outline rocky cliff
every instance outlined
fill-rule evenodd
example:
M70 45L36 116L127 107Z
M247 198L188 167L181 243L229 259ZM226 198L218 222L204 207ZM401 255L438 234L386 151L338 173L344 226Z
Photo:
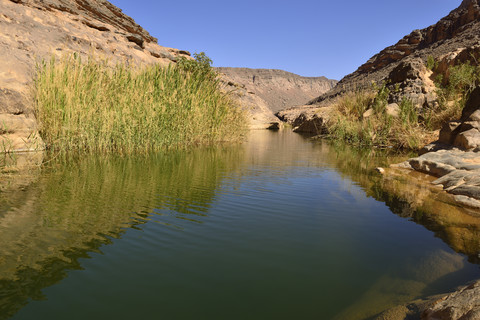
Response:
M31 92L36 63L44 59L48 60L53 56L59 58L68 53L76 52L82 56L92 55L107 59L113 63L118 62L137 64L146 64L157 63L165 65L175 61L181 56L189 56L189 52L163 47L157 44L157 40L115 6L104 0L0 0L0 117L0 151L27 150L41 149L43 144L37 132L37 122L34 116Z
M282 70L266 69L233 68L221 67L216 69L230 81L244 85L247 90L254 93L266 102L269 109L275 112L285 108L304 104L315 97L332 89L338 81L329 79L325 77L304 77L288 72Z
M453 64L455 57L462 57L462 52L470 51L479 45L480 35L480 5L478 0L464 0L459 7L443 18L436 24L421 30L415 30L392 46L386 48L371 58L354 72L344 77L331 91L312 100L309 104L317 104L345 92L370 86L372 82L390 81L391 86L399 82L404 94L412 93L417 94L420 105L428 99L425 95L428 91L429 84L422 81L426 70L417 64L425 65L429 56L438 61L443 61L447 64ZM416 81L416 85L410 85Z
M460 6L437 23L427 28L420 30L415 30L392 46L386 48L374 56L352 73L341 79L333 89L312 100L301 109L283 110L277 115L283 120L302 127L301 131L313 131L313 133L320 133L317 127L322 125L322 119L318 115L320 109L333 104L336 98L350 92L371 88L372 82L379 84L386 83L389 90L388 103L398 103L404 98L409 99L419 109L437 106L436 88L433 80L439 74L445 75L449 66L470 60L476 62L480 56L480 0L463 0ZM428 59L436 62L434 73L426 67Z

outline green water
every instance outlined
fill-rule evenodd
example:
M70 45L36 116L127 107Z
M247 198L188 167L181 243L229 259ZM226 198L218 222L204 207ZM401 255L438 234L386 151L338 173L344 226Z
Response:
M205 148L147 156L115 157L79 156L69 160L51 159L44 168L18 178L4 179L0 201L0 319L366 319L388 308L413 299L447 291L480 276L476 255L480 246L474 241L465 245L465 238L476 239L480 229L470 219L462 230L461 223L436 222L434 214L387 191L388 187L371 169L388 161L381 153L372 154L310 141L294 133L257 131L243 145ZM462 242L462 246L456 243L455 234Z

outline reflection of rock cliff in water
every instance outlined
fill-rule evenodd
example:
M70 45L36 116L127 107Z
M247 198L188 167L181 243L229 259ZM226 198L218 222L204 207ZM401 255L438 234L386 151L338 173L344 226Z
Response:
M454 200L452 196L447 194L442 189L429 184L435 178L418 172L400 173L392 169L388 171L386 175L382 176L375 172L376 167L387 167L391 164L400 162L402 158L391 155L387 158L381 156L383 152L372 150L361 150L340 146L337 152L325 153L330 155L328 161L336 166L338 170L354 181L358 182L368 195L387 204L392 212L402 217L410 219L432 231L453 249L457 252L466 254L472 263L479 263L478 253L480 252L480 213L476 210L459 207Z
M434 232L435 236L441 239L456 252L467 254L469 262L480 263L480 211L466 209L458 206L452 196L428 183L436 178L416 172L405 173L390 169L383 177L373 169L378 166L387 167L393 163L397 163L402 158L391 155L387 158L382 156L383 152L374 150L359 150L341 146L334 147L322 141L323 148L332 148L338 150L325 153L327 162L332 164L347 177L360 185L367 195L385 203L393 213L413 221ZM459 283L470 281L463 271L465 264L461 258L439 250L426 257L421 257L423 264L418 267L418 262L405 261L406 273L401 275L385 271L360 300L338 315L335 319L370 319L389 306L393 308L379 315L377 319L419 319L421 314L425 310L425 319L459 319L445 315L455 311L458 315L478 314L478 292L480 292L480 281L448 296L444 302L442 296L426 297L443 292L454 290Z
M166 228L181 228L186 219L191 223L201 223L225 173L235 169L243 159L242 149L233 147L220 149L209 148L188 152L178 152L142 158L108 158L89 156L65 162L53 160L43 172L25 173L25 183L21 184L22 176L14 175L10 180L15 182L0 191L0 292L0 319L12 316L30 299L40 299L42 289L60 281L66 276L67 270L81 268L77 259L88 257L88 252L97 252L101 246L111 242L110 237L117 238L128 228L141 226L153 211L170 208L178 212L173 216L161 216ZM8 185L8 177L1 178ZM188 204L195 203L195 208Z

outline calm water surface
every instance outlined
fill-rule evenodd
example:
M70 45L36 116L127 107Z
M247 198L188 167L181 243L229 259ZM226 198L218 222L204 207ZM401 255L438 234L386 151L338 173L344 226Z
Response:
M40 172L4 183L0 198L0 319L366 319L390 307L416 298L448 291L454 287L480 277L476 257L479 247L477 222L467 222L467 229L445 228L448 223L435 221L436 207L430 213L388 193L371 170L374 165L388 161L384 157L312 142L288 131L275 133L258 131L252 134L248 143L238 146L207 148L142 157L110 158L83 156L67 161L53 160Z

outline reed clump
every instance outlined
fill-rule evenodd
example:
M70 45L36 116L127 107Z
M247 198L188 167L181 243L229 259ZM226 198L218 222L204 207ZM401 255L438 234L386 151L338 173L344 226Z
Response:
M74 150L92 152L118 152L122 153L147 152L163 149L236 141L242 138L247 128L245 115L226 93L220 91L220 83L211 65L211 60L203 54L196 55L197 61L183 59L176 64L165 67L154 65L139 68L121 64L111 67L108 63L91 57L85 60L74 54L58 60L54 58L38 65L34 91L37 117L41 125L40 133L49 149L58 150Z

